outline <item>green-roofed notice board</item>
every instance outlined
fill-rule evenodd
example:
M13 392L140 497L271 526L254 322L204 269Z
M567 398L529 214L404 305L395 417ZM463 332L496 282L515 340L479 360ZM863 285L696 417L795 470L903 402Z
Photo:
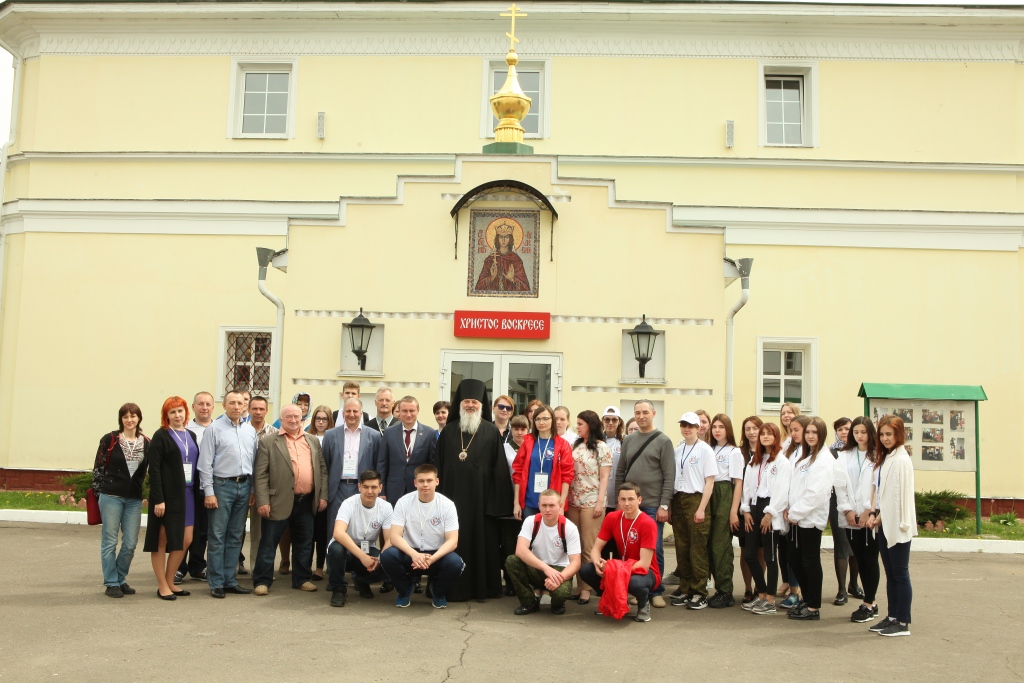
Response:
M882 416L890 414L900 416L907 431L906 446L916 470L975 472L977 523L980 534L980 444L979 403L988 399L981 385L940 385L863 383L858 393L864 400L864 412L876 425Z

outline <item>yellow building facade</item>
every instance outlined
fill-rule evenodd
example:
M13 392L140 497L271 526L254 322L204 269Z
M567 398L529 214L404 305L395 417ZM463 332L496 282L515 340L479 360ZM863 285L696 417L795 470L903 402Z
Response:
M523 3L528 17L517 24L520 84L533 101L525 126L534 154L483 154L495 125L487 100L505 79L505 3L52 3L8 1L0 4L0 44L16 57L11 135L4 149L0 318L0 468L7 472L89 468L99 435L115 426L118 405L134 400L152 433L164 398L247 383L279 406L299 391L335 409L343 382L359 381L367 407L380 384L419 398L424 424L434 401L449 397L460 377L481 376L520 403L535 395L576 412L652 399L670 436L681 412L726 410L726 320L742 288L729 259L754 258L749 301L735 316L733 420L754 414L777 422L779 401L789 397L828 421L862 413L861 382L983 385L989 398L981 412L982 496L1007 499L1024 495L1024 466L1017 434L1024 412L1020 335L1024 311L1024 47L1024 10L769 4L611 3ZM524 265L527 292L477 288L493 244L480 234L495 215L527 216L515 249ZM459 321L485 313L550 316L543 338L459 336ZM662 335L641 379L627 333L644 317ZM350 350L347 326L361 309L375 326L364 371ZM973 472L921 471L917 488L974 491ZM275 305L257 288L257 246L276 252L265 286L285 304L280 328Z

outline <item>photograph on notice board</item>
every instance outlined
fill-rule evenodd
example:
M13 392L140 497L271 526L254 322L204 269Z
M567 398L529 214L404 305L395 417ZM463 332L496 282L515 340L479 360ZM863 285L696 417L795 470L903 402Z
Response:
M922 418L921 422L924 424L933 425L943 425L942 412L939 410L934 410L922 409Z
M924 446L922 449L922 459L928 461L943 461L943 447L939 446Z
M909 456L913 457L914 453L914 447L913 445L908 443L904 446Z
M922 430L922 441L929 443L944 443L944 433L942 428L926 428Z
M960 410L950 410L950 422L949 427L951 431L963 431L965 424L964 413Z
M960 460L964 460L966 455L965 448L965 439L953 437L950 440L950 451L952 459Z
M895 408L892 412L892 414L898 416L905 424L914 423L914 410L911 408Z
M914 431L913 427L905 427L906 435L906 442L910 442L914 440Z

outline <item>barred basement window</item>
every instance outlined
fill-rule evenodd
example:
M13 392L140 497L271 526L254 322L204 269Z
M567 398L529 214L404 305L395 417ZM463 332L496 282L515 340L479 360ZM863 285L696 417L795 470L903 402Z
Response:
M255 396L269 397L270 389L272 335L268 332L230 332L227 336L225 359L224 392L248 390Z

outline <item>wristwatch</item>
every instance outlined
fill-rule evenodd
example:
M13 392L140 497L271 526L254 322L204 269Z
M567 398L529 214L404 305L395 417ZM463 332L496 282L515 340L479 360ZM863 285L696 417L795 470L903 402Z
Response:
M669 508L668 505L663 504L659 506L661 510L668 511Z

